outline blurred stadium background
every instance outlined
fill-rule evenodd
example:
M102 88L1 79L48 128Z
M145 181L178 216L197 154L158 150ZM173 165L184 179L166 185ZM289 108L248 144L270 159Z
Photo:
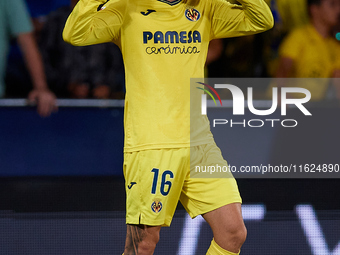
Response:
M88 255L121 254L125 239L125 188L122 171L123 153L123 100L67 99L58 99L60 107L58 113L44 119L37 114L34 106L28 106L25 99L7 99L0 99L0 255L15 255L47 255ZM243 214L248 231L248 237L241 254L257 255L272 254L340 255L340 192L339 179L239 179L238 183L243 200ZM282 127L254 129L239 128L220 130L228 144L217 141L230 164L237 165L277 164L326 163L339 164L340 123L338 102L318 102L313 105L313 119L300 123L302 128L288 131ZM273 66L277 65L277 52L279 43L290 28L305 20L303 14L281 11L287 1L272 1L271 6L278 25L270 32L245 40L244 55L249 61L244 61L236 46L240 43L236 38L222 41L222 56L207 66L207 72L210 77L232 76L265 77L273 75ZM154 254L205 254L212 238L211 230L199 217L191 221L180 204L178 206L171 228L164 228L161 232L161 240ZM9 61L8 77L15 77L9 90L10 97L26 97L30 87L25 69L20 56L13 43ZM26 0L35 23L43 22L45 15L63 5L68 5L69 1L52 1ZM265 88L260 88L256 98L264 98ZM211 119L219 109L211 109ZM229 109L227 118L231 118L233 112ZM293 109L291 114L298 116L299 112ZM292 18L285 20L284 13ZM228 65L229 61L234 63L232 68Z
M34 107L0 107L0 157L1 167L0 176L0 254L120 254L125 239L125 203L124 182L122 174L123 118L123 108L118 106L122 102L114 100L90 102L91 105L109 105L109 107L83 107L88 101L66 100L68 104L79 105L75 107L61 107L58 113L46 119L39 118ZM339 254L340 228L339 230L340 216L339 203L340 199L338 179L239 179L238 183L244 202L243 212L248 230L248 238L242 250L242 254ZM319 139L314 139L297 131L283 139L279 132L286 132L278 127L265 129L233 128L222 134L229 144L219 144L231 164L257 165L257 163L294 162L294 158L286 158L285 149L289 155L296 153L311 160L314 154L314 163L332 160L339 163L337 153L316 155ZM179 204L172 227L162 229L160 242L155 254L204 254L212 238L212 234L208 226L199 219L189 220L183 208ZM329 111L326 109L312 118L315 123L324 123L319 128L330 147L334 145L334 152L338 152L340 120L327 123ZM292 148L291 144L297 144L296 140L307 145L302 148ZM0 103L21 104L22 100L6 101L2 99ZM339 109L335 109L332 116L339 114Z

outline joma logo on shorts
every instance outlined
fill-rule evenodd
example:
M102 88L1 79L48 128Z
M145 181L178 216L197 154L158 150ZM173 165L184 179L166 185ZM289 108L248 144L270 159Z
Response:
M136 182L132 182L128 185L128 189L131 189L133 185L138 184Z

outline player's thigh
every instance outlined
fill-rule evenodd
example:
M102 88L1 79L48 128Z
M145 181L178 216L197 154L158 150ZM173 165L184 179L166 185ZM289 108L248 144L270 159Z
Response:
M189 178L186 179L184 183L180 199L182 204L188 212L191 217L195 217L217 209L228 204L237 203L242 203L236 180L230 174L222 175L225 178L212 178L215 176L208 173L204 175L202 175L198 178L191 174ZM191 173L192 173L195 164L208 165L227 165L227 162L223 158L219 149L214 142L207 145L197 146L197 148L191 150Z
M181 190L188 171L189 163L189 149L184 148L178 149L170 149L148 150L125 154L124 165L124 173L126 185L127 207L126 222L129 224L142 224L150 226L169 226L176 208Z

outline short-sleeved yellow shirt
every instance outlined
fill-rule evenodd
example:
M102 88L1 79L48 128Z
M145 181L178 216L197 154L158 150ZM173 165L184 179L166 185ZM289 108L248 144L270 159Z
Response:
M298 28L292 31L283 42L280 48L280 57L289 58L294 60L294 69L293 78L328 78L332 77L335 70L340 69L340 44L335 39L330 37L326 38L322 37L310 23L308 25ZM312 95L312 100L316 101L324 98L326 93L328 84L327 83L320 85L319 82L317 86L309 85L305 88L309 89Z

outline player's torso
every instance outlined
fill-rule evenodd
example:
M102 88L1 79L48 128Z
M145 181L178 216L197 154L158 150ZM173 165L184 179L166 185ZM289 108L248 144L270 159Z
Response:
M197 77L203 77L208 46L210 38L210 21L201 4L193 8L189 8L179 1L172 2L156 0L130 0L128 9L120 35L120 45L124 59L126 76L126 101L125 132L126 136L125 143L125 148L181 147L189 144L190 134L190 78Z

